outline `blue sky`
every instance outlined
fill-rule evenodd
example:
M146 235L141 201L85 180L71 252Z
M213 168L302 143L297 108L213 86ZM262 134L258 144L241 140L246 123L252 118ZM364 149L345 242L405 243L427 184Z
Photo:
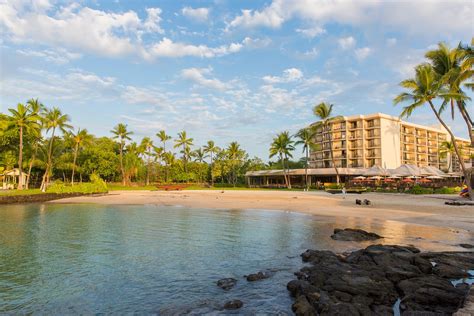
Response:
M212 138L220 147L237 140L252 155L267 159L269 143L275 134L284 130L294 132L313 121L312 106L323 101L334 103L335 114L346 115L382 112L398 116L402 108L392 106L392 99L399 92L398 83L413 74L413 66L423 61L424 52L442 41L454 46L460 41L468 43L474 32L472 1L378 1L372 0L350 1L335 0L213 1L55 1L49 0L23 1L0 1L1 64L0 83L0 112L34 96L49 106L57 106L70 115L74 126L84 128L97 135L110 135L109 130L119 122L127 123L138 141L144 136L152 136L162 129L174 136L184 128L199 147ZM408 119L416 123L431 124L436 122L428 111L420 111ZM460 119L449 122L457 135L467 137L465 129Z

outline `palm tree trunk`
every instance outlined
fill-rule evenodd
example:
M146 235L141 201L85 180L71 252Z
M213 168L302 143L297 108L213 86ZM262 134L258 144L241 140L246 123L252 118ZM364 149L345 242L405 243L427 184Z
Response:
M458 108L462 116L466 123L468 130L468 134L470 138L471 142L471 147L474 147L474 136L473 123L466 109L462 103L462 101L457 101Z
M288 157L285 155L286 164L287 170L288 184L288 188L290 189L292 188L291 183L291 178L289 172L290 172L289 163Z
M19 173L18 190L23 190L23 172L22 168L23 158L23 128L24 127L20 126L19 135L20 133L19 146Z
M282 163L282 165L284 176L285 185L288 189L289 187L289 185L286 173L285 163L283 157L283 156L280 152L280 159Z
M210 155L211 161L210 167L211 179L211 187L215 186L214 185L213 171L213 156L211 151Z
M428 100L429 104L432 110L435 114L438 120L448 132L450 135L452 140L456 155L460 164L462 172L463 173L465 182L468 188L469 197L470 201L474 199L471 185L471 179L470 174L466 169L460 152L455 140L455 137L451 130L446 124L440 116L438 112L436 110L431 100Z
M120 161L120 165L122 177L122 185L125 186L126 182L125 176L125 172L123 164L123 140L120 144L120 150L119 155Z
M305 172L305 182L306 190L309 191L308 174L308 148L307 146L305 151L306 153L305 157L306 155Z
M76 163L79 146L79 143L76 143L75 149L74 152L73 164L72 168L71 183L72 187L74 184L74 178Z
M149 185L150 173L150 165L151 167L150 158L151 154L150 149L148 153L147 166L147 170L146 181L146 185Z
M30 161L29 166L27 177L26 185L26 189L29 189L29 185L31 174L32 169L34 161L35 160L38 148L38 142L35 141L34 146L33 154Z
M330 150L331 160L336 173L336 181L339 186L340 180L338 169L336 165L333 153L332 143L332 139L331 138L330 145Z
M52 135L50 141L48 152L48 158L45 172L43 176L41 187L41 191L45 192L46 190L47 185L49 182L49 174L52 170L51 162L52 160L52 151L54 139L55 130L55 126L52 131Z

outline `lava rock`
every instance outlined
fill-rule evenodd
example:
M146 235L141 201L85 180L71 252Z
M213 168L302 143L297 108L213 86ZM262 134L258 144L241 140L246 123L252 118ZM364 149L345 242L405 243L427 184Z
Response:
M470 244L462 243L463 244L459 244L459 246L467 249L474 249L474 245Z
M239 300L230 300L232 301L227 301L224 305L224 309L232 310L239 309L243 306L243 302Z
M349 228L343 229L339 229L335 228L334 231L333 235L331 235L331 238L335 240L346 241L366 241L375 240L379 239L384 237L382 237L377 234L369 232L359 229L353 229Z
M217 281L217 286L225 290L228 290L235 286L235 285L237 282L237 280L233 278L225 278Z
M268 272L264 272L260 271L258 273L250 274L246 276L247 281L251 282L266 279L268 278L272 275Z
M459 308L467 295L469 288L467 284L453 286L450 280L466 275L466 271L474 269L474 252L443 252L421 253L417 248L410 246L386 245L372 245L366 248L342 255L337 255L330 251L306 250L301 256L303 261L309 263L296 273L297 280L290 281L286 287L295 301L291 308L298 315L393 315L393 305L400 298L400 309L404 315L450 315ZM437 263L433 268L432 262Z

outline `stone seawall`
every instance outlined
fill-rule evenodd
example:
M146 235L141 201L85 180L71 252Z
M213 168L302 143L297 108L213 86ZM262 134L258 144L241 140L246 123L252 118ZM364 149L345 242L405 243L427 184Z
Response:
M86 193L44 193L42 194L20 195L0 195L0 205L9 204L39 203L54 200L73 197L82 196L100 196L108 193L92 193L94 194Z

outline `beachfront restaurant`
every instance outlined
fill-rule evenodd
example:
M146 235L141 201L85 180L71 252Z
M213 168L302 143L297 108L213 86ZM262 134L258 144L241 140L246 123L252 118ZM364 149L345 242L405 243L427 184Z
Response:
M341 183L345 183L351 186L378 186L382 184L401 184L405 185L416 184L421 184L427 186L439 187L446 186L458 186L462 184L462 175L459 173L446 173L435 167L420 167L410 164L405 164L395 169L388 169L375 165L370 168L338 168L338 171ZM285 187L284 170L270 170L250 171L245 174L248 187L263 187L274 188ZM326 183L336 183L336 170L333 168L311 168L307 170L309 186L320 187ZM305 169L290 169L287 173L289 176L292 187L305 187Z
M1 185L0 189L6 190L15 189L18 185L20 178L20 172L18 168L14 168L16 169L8 170L6 171L1 174L0 175L0 179ZM28 174L22 171L22 175L23 183L26 183L27 178Z

